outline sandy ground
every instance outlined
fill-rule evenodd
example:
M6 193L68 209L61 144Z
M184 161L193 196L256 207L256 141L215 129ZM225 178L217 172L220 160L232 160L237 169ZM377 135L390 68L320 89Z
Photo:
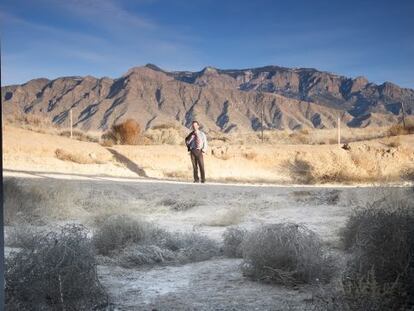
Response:
M23 188L35 186L47 193L60 188L62 199L66 197L66 207L59 206L59 211L71 220L89 225L91 217L101 213L126 214L133 217L154 222L162 228L177 232L197 231L222 243L222 234L229 223L237 224L250 229L260 226L265 223L294 222L303 224L320 234L328 249L337 256L340 263L346 256L338 247L338 231L344 224L353 207L361 206L383 196L396 195L400 197L412 192L412 188L334 187L288 187L209 184L198 184L174 182L149 181L142 179L87 177L74 175L13 173L5 172L7 178L15 177ZM242 275L240 268L241 260L219 257L203 262L178 265L147 267L132 269L102 265L98 267L99 278L108 291L117 310L305 310L314 289L308 286L301 286L295 289L253 282ZM193 207L185 211L177 211L163 203L167 198L181 205L191 201ZM66 212L61 209L68 209L74 213ZM59 224L56 220L47 220Z
M302 183L302 175L308 174L314 178L314 182L337 182L360 183L377 181L390 182L407 181L414 177L414 135L403 136L351 143L350 150L345 150L335 145L268 145L233 145L213 144L205 156L205 163L208 181L287 184ZM191 161L185 147L180 145L151 145L103 147L97 143L79 141L55 135L39 133L6 125L3 131L4 135L3 154L4 168L10 170L40 172L56 172L93 176L142 177L150 178L192 181ZM87 164L76 163L69 159L57 159L56 149L61 149L76 161Z

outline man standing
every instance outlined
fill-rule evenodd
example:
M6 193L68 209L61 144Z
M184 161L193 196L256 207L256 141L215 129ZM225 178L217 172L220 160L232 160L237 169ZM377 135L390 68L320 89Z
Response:
M200 181L198 173L198 166L200 169L201 183L205 183L205 175L203 155L206 151L208 146L206 137L205 133L199 130L199 125L198 121L192 121L192 132L185 138L185 142L188 150L190 153L193 168L193 172L194 182L196 183Z

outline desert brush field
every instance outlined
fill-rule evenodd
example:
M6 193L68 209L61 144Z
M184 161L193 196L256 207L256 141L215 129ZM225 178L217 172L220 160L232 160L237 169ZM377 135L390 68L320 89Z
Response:
M165 127L142 133L139 144L127 145L102 140L100 134L77 132L71 140L66 130L29 128L9 124L4 127L4 164L6 280L6 303L9 310L206 310L406 310L413 306L413 267L412 263L414 194L412 184L414 168L414 135L397 131L391 136L389 128L344 133L345 144L329 143L336 131L266 132L263 144L261 135L226 135L210 134L210 148L206 155L207 184L192 184L190 160L178 130ZM172 132L176 140L163 141L163 131Z

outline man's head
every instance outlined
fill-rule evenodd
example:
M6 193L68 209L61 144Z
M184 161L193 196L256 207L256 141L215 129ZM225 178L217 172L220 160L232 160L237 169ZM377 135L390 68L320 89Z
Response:
M192 128L195 132L196 131L199 129L199 125L198 121L194 120L192 123Z

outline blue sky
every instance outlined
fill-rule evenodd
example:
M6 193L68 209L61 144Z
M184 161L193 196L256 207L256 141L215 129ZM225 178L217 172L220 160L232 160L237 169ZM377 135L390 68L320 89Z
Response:
M60 76L85 75L119 77L131 67L152 63L168 70L200 70L207 65L225 69L276 65L290 67L310 67L352 77L363 75L375 83L390 81L405 87L414 88L414 1L408 0L310 1L302 0L282 1L260 0L86 0L1 0L0 5L0 16L2 52L2 85L21 83L37 77L55 78Z

